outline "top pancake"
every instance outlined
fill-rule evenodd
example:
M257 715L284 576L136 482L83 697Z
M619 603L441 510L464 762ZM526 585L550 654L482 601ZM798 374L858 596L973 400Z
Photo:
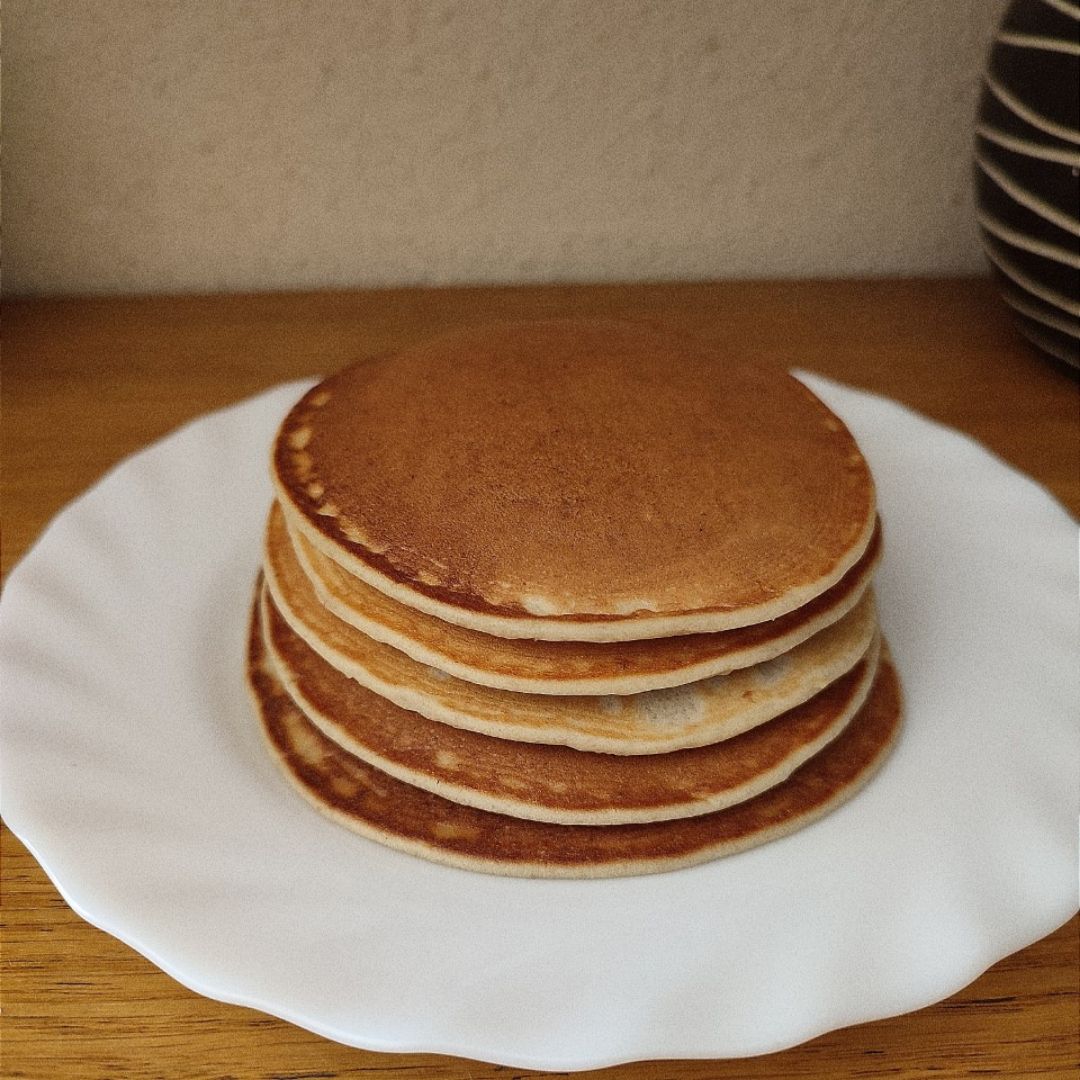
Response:
M616 641L728 629L776 618L803 605L835 583L860 557L874 530L875 500L870 470L845 426L801 384L779 369L733 360L694 342L633 323L564 320L478 326L351 366L307 393L286 417L274 446L274 478L291 526L343 567L393 598L450 622L499 636L559 640Z

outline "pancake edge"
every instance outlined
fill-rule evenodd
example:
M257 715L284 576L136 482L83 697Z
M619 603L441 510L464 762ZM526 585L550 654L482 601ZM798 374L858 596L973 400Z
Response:
M349 572L396 601L453 624L499 637L553 641L614 642L714 632L770 621L799 608L838 582L861 559L874 533L878 518L874 501L859 536L828 573L769 602L731 610L709 609L670 613L640 613L624 616L601 614L594 615L536 616L500 614L494 607L487 610L453 605L379 572L358 553L363 550L358 544L334 541L313 524L293 497L272 461L271 477L277 498L292 529L300 532L312 545Z
M856 796L879 771L895 747L903 728L903 695L894 669L891 675L897 682L897 710L888 736L848 785L806 813L737 840L700 848L685 856L654 859L567 864L486 859L461 855L442 848L382 831L322 803L295 776L270 737L263 719L263 707L251 677L249 664L246 685L263 740L286 783L306 802L326 818L349 831L382 847L417 857L442 867L514 878L594 880L654 874L690 868L763 845L792 834L813 824ZM883 666L892 667L887 648L883 643Z
M877 674L880 651L880 634L876 634L866 655L867 667L844 708L819 735L777 764L742 784L713 797L659 806L634 807L615 810L552 810L540 804L499 796L491 796L480 790L437 778L392 762L353 738L305 697L293 679L287 674L267 632L267 610L265 593L260 602L263 646L279 681L295 705L313 726L346 753L401 781L461 805L521 819L556 824L599 826L619 824L640 824L693 817L727 808L749 799L782 782L839 735L866 701ZM520 743L526 756L529 743Z
M302 617L287 603L270 565L265 565L263 573L270 598L291 629L328 664L406 711L418 713L428 719L482 734L514 741L565 745L577 750L631 755L660 753L691 748L734 737L801 704L851 669L861 660L870 646L877 624L873 592L869 590L861 602L874 606L869 631L855 656L845 656L844 661L826 668L831 677L811 682L777 709L767 705L747 710L738 723L726 724L718 736L716 728L694 728L692 734L643 742L575 732L564 727L557 738L545 737L535 727L516 725L512 722L485 719L446 705L430 695L418 692L403 682L391 683L373 674L363 665L322 642L307 626ZM514 696L511 692L492 690L492 693ZM378 643L380 648L392 648Z
M589 696L630 695L653 690L669 689L765 662L789 651L841 619L857 606L870 586L882 557L882 544L848 592L827 609L771 640L736 652L663 671L634 675L568 679L519 677L492 671L455 659L447 653L387 627L376 619L368 617L332 595L318 574L303 546L308 540L287 527L295 556L323 606L343 622L372 638L405 654L415 661L435 668L462 680L497 690L557 696ZM628 644L624 642L587 643L580 644ZM500 641L521 639L495 638Z
M359 836L387 848L448 868L522 879L598 880L665 873L694 867L755 848L790 835L814 824L857 795L881 768L893 749L902 729L902 722L898 721L889 740L863 769L853 783L804 815L791 818L781 824L729 843L703 848L687 856L652 860L562 865L491 860L459 855L446 850L367 827L349 816L321 803L292 775L264 730L264 741L269 745L274 758L289 784L304 800L326 818Z

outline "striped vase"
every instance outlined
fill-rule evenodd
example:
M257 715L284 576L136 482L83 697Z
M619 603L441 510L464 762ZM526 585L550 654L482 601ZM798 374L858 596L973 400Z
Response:
M978 114L975 157L978 222L985 251L1020 332L1044 352L1080 369L1080 0L1014 0L1007 11L991 48Z

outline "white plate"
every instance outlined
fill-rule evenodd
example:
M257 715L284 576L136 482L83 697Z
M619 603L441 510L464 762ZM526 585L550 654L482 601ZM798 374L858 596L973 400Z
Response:
M0 610L4 815L75 910L205 996L255 1007L342 1042L379 1050L443 1052L528 1068L573 1070L636 1059L743 1056L777 1050L839 1027L919 1008L958 990L992 963L1062 925L1077 906L1078 655L1076 529L1049 495L966 438L875 396L805 378L850 424L877 475L888 544L879 584L880 609L907 694L907 727L893 756L865 791L826 819L786 839L712 864L664 875L606 881L522 881L440 867L366 842L317 815L288 787L262 747L242 678L244 630L270 488L264 470L273 429L305 385L286 386L197 421L126 461L57 518L9 579Z

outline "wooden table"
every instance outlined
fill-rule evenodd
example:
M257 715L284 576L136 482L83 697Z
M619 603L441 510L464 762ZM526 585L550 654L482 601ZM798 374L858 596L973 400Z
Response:
M775 357L888 395L969 433L1047 486L1075 514L1080 511L1080 416L1075 379L1041 360L1013 331L989 284L981 281L875 281L376 291L210 298L9 301L4 316L6 395L3 431L4 571L16 561L53 514L120 458L193 416L286 379L335 369L351 359L466 321L559 314L628 315L658 319L750 355ZM339 1046L255 1012L206 1000L179 986L136 953L76 918L17 840L3 830L3 1076L43 1078L377 1078L406 1076L479 1080L541 1075L439 1056L378 1054ZM1076 918L1056 933L998 964L959 995L917 1013L833 1033L783 1053L746 1061L642 1063L581 1075L629 1078L972 1076L1073 1077L1080 1061L1080 945Z

